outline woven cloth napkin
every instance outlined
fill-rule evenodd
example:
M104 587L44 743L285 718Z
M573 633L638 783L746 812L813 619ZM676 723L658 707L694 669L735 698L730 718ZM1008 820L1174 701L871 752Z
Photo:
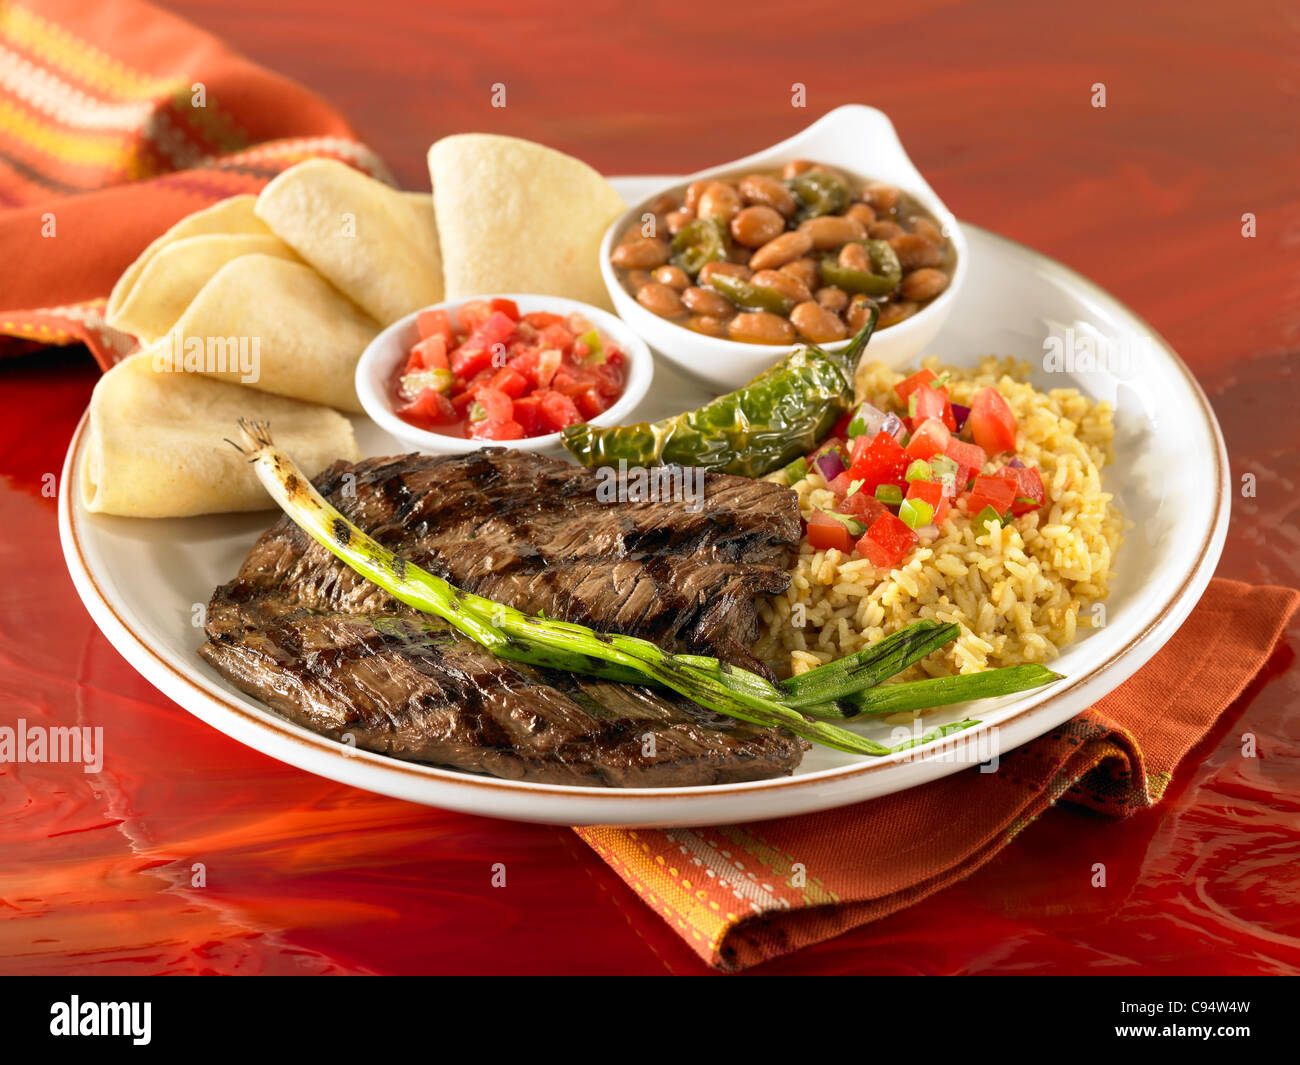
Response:
M102 313L113 283L139 253L177 220L222 198L257 191L280 170L310 156L333 156L386 181L390 178L380 159L358 142L346 122L320 99L294 83L250 63L189 23L138 0L0 0L0 277L0 357L44 346L85 343L105 370L135 347L135 339L105 326Z
M911 905L980 868L1049 806L1063 799L1119 819L1159 801L1177 767L1263 667L1300 601L1300 591L1216 579L1182 627L1143 669L1100 702L1054 731L999 757L997 771L983 774L976 766L906 791L849 807L781 820L699 829L654 830L599 827L575 830L710 966L736 971L824 940Z

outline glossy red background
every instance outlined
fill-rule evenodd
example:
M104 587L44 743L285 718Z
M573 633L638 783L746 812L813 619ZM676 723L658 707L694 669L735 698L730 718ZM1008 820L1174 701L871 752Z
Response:
M1253 472L1259 496L1237 500L1221 575L1298 584L1296 482L1300 267L1297 28L1276 3L1178 4L1159 14L1112 0L1077 9L1026 3L913 3L896 10L839 3L623 5L576 0L556 8L500 2L354 6L341 0L198 0L170 5L255 59L303 82L337 104L409 187L427 187L423 152L436 136L469 128L525 135L578 154L606 172L681 172L746 153L792 132L829 107L856 100L886 109L920 166L957 214L1055 256L1111 289L1168 338L1200 378L1224 423L1235 479ZM98 777L63 766L0 766L0 971L25 973L540 972L701 973L705 966L568 831L443 813L354 791L273 762L205 727L140 680L96 631L75 595L58 551L54 500L42 495L97 376L88 356L73 351L0 364L0 719L105 726L109 762ZM1178 774L1161 807L1118 824L1066 809L1055 809L970 880L896 916L757 970L761 972L1286 972L1300 969L1300 676L1287 647ZM492 82L507 85L507 108L489 107ZM1240 757L1245 732L1257 736L1261 758ZM807 85L807 110L791 109L793 83ZM1091 865L1108 866L1108 887L1090 887ZM1258 237L1242 238L1243 212L1257 215ZM507 864L507 887L489 886L495 862ZM1095 82L1106 84L1107 108L1089 106ZM190 887L193 864L204 864L207 887Z

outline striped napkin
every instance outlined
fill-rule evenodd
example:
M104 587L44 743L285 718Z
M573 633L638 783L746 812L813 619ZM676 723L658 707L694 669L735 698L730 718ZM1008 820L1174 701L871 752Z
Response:
M257 191L274 175L307 156L334 156L382 179L391 180L380 159L358 141L346 122L320 99L294 83L254 65L188 23L139 0L0 0L0 248L0 357L50 345L85 343L105 370L136 347L134 339L107 326L102 319L107 297L118 276L153 239L185 215L232 195Z
M1297 590L1214 580L1193 613L1164 648L1136 675L1090 709L1047 735L1001 756L996 773L973 768L907 791L849 807L777 821L699 829L578 828L576 833L711 966L732 971L770 960L898 911L975 872L1057 800L1080 804L1117 819L1158 802L1179 765L1265 665L1300 600Z

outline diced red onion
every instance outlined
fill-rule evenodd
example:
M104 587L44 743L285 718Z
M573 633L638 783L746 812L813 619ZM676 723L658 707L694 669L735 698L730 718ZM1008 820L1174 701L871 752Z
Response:
M897 440L901 438L905 431L905 426L901 420L897 415L890 413L884 417L883 421L877 431L882 431L887 433ZM874 436L875 432L870 435Z
M845 471L845 467L842 456L838 450L831 450L817 457L814 464L828 483Z
M971 407L953 403L952 410L956 427L955 431L960 433L963 430L971 412Z
M1007 464L1009 467L1019 469L1025 468L1024 463L1016 457L1013 457Z

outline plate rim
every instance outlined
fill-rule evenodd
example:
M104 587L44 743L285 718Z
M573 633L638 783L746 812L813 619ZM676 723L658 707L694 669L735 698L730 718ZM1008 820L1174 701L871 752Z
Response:
M378 770L381 775L488 792L494 795L590 801L606 807L662 805L670 801L712 797L740 800L755 793L778 794L791 788L814 791L901 767L913 761L933 764L925 777L895 790L905 790L968 767L968 763L943 757L994 729L1037 727L1041 718L1117 673L1115 684L1089 698L1093 703L1119 686L1161 648L1194 607L1212 577L1225 541L1230 507L1226 445L1214 411L1195 376L1165 338L1115 296L1071 268L1019 242L965 221L960 224L1035 260L1095 298L1118 307L1146 330L1186 381L1213 443L1215 498L1209 523L1192 567L1134 639L1082 674L1025 701L1011 716L944 737L899 756L826 768L807 774L725 784L667 788L625 788L529 782L486 776L400 759L343 744L277 716L269 708L260 715L219 689L204 687L151 645L126 622L100 585L86 559L77 526L88 515L74 505L89 409L83 413L70 441L62 469L58 521L65 563L76 589L93 620L127 662L158 690L215 729L275 760L287 760L245 737L250 729L272 737L273 746L288 741L315 755L328 755L339 763ZM331 773L294 761L296 768L368 790L435 806L440 802L357 781L355 773ZM1011 750L1083 711L1081 706L1012 745ZM173 686L205 704L205 714L169 690ZM811 809L831 808L861 800L830 798ZM222 716L224 724L239 724L233 731L211 719L209 714ZM158 671L171 678L171 685L158 682ZM622 823L647 825L653 821L639 818ZM1137 662L1139 648L1151 651ZM591 823L619 823L593 817ZM706 816L697 823L717 823Z

